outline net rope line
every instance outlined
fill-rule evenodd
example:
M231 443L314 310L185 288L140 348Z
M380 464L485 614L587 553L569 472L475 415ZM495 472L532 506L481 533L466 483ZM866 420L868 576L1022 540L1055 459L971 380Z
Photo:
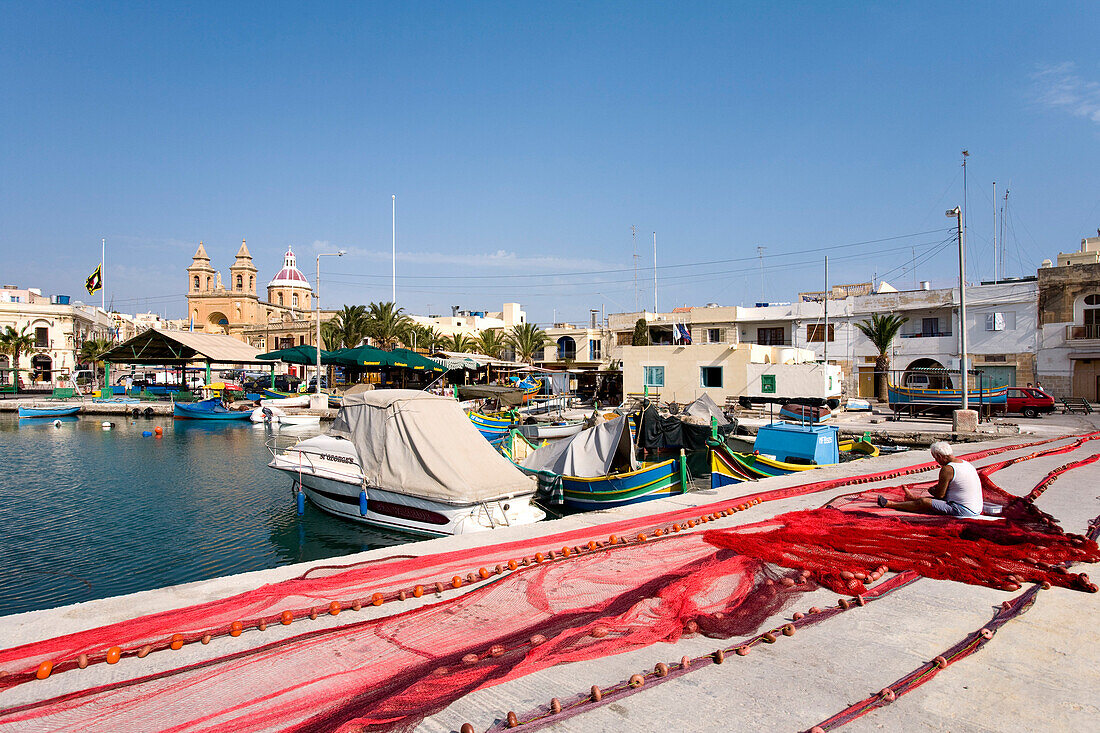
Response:
M171 729L173 724L194 730L329 729L406 730L432 711L440 709L467 692L555 664L607 654L678 638L692 624L712 623L706 634L725 638L753 630L809 585L800 588L791 573L774 573L756 559L715 550L700 533L660 536L616 545L601 552L573 556L572 563L539 561L458 598L400 614L287 639L247 652L114 685L106 685L5 711L0 722L35 722L40 728L75 727L92 730L86 718L91 710L142 711L142 720L156 721L156 729ZM307 685L296 677L318 659L330 660L350 644L359 644L353 658L367 661L352 670L320 672ZM195 720L189 700L208 700L214 711ZM479 624L498 635L483 642L470 640L470 627ZM515 603L525 597L531 613L524 615ZM317 714L318 700L329 702L329 709ZM230 705L229 695L246 698ZM173 695L186 690L185 701ZM578 590L578 577L588 585Z
M606 687L593 686L589 692L572 695L564 701L553 697L549 703L519 715L510 711L487 729L486 733L494 733L518 727L534 730L624 698L648 685L662 683L713 664L722 664L730 654L745 656L757 644L774 642L805 626L816 624L869 602L883 598L898 589L920 580L922 576L916 571L906 570L854 597L838 599L837 605L822 610L814 606L807 614L795 613L790 622L694 659L684 657L677 663L659 663L653 668ZM853 705L812 729L811 733L824 733L893 700L927 681L946 666L976 651L988 641L999 627L1027 610L1038 590L1052 588L1051 582L1043 580L1015 599L1003 603L994 618L979 631L972 633L943 653L879 692ZM1095 463L1100 457L1099 453L1058 467L1048 473L1024 499L1032 502L1063 473ZM1091 521L1086 539L1094 543L1100 531L1100 516ZM473 733L474 727L464 723L462 733ZM1005 461L993 469L997 470L1013 463ZM1066 568L1070 563L1063 563L1059 567Z
M442 594L532 562L563 559L555 550L497 564L491 571L486 567L462 575L472 561L490 553L513 557L517 551L527 553L539 547L590 538L593 528L582 528L547 537L419 557L386 558L345 567L329 566L315 568L295 579L261 587L220 600L132 619L67 635L0 650L0 691L41 677L44 663L50 665L46 676L130 656L143 657L150 653L197 641L207 643L216 636L239 636L242 632L275 623L286 625L297 620L401 600L430 593ZM612 523L602 529L629 533L671 521L673 531L689 530L701 524L766 501L798 496L850 485L873 482L923 472L938 465L933 462L860 476L844 477L755 493L710 504ZM1059 436L1039 441L991 448L962 456L968 461L1067 439ZM591 540L576 553L602 550L608 546L633 541L613 534L607 542ZM1099 436L1100 432L1083 435L1052 451L1065 452ZM365 596L368 587L383 585L388 581L388 589ZM1019 457L1022 461L1047 453L1043 452ZM567 543L560 554L566 558L571 554ZM309 605L285 607L296 600ZM399 590L401 581L413 586ZM678 528L675 519L687 520ZM166 635L165 627L178 631ZM651 533L660 537L660 526ZM342 594L343 600L328 600Z

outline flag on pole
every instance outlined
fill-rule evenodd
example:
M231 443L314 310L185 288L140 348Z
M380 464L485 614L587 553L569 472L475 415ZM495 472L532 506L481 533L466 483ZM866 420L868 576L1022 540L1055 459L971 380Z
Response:
M101 272L102 264L95 269L95 270L86 280L85 286L89 294L93 294L102 288L102 279Z
M691 345L692 341L690 331L686 323L682 323L680 324L675 324L675 327L679 343L687 345Z

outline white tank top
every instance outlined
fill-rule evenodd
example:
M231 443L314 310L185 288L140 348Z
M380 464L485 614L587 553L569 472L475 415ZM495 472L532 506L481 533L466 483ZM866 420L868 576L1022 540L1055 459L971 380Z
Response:
M983 511L983 495L979 476L974 466L966 461L956 461L950 463L954 472L945 494L945 500L955 502L964 506L978 514Z

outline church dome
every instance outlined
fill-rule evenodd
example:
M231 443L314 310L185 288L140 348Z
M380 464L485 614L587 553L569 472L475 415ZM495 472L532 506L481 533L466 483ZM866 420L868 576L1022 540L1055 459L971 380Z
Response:
M268 287L291 287L311 289L311 285L302 273L296 266L296 257L293 252L289 246L284 258L284 266L276 275L269 284Z

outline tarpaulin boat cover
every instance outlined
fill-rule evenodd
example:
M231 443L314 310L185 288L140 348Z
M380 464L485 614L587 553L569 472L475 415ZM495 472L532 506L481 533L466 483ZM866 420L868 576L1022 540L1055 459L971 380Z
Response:
M716 418L719 426L729 425L730 421L716 403L705 393L688 405L682 410L682 414L693 417L704 418L709 425L711 417Z
M523 463L524 468L542 471L548 471L561 475L589 478L605 476L620 469L635 470L640 467L635 457L626 416L619 416L611 420L604 421L573 436L550 443L534 451Z
M346 395L329 434L345 438L354 444L366 481L376 487L451 504L469 504L535 491L534 481L491 447L453 399L413 390L377 390Z
M497 399L502 406L517 406L523 404L523 395L522 391L513 387L507 387L491 385L458 385L457 389L460 400L487 399Z
M711 437L710 416L696 418L689 416L662 416L653 404L647 402L636 416L638 447L647 450L684 449L690 451L702 451L707 449ZM724 424L720 422L718 428L719 436L723 437L734 431L736 424L726 420ZM698 410L703 411L705 406Z

